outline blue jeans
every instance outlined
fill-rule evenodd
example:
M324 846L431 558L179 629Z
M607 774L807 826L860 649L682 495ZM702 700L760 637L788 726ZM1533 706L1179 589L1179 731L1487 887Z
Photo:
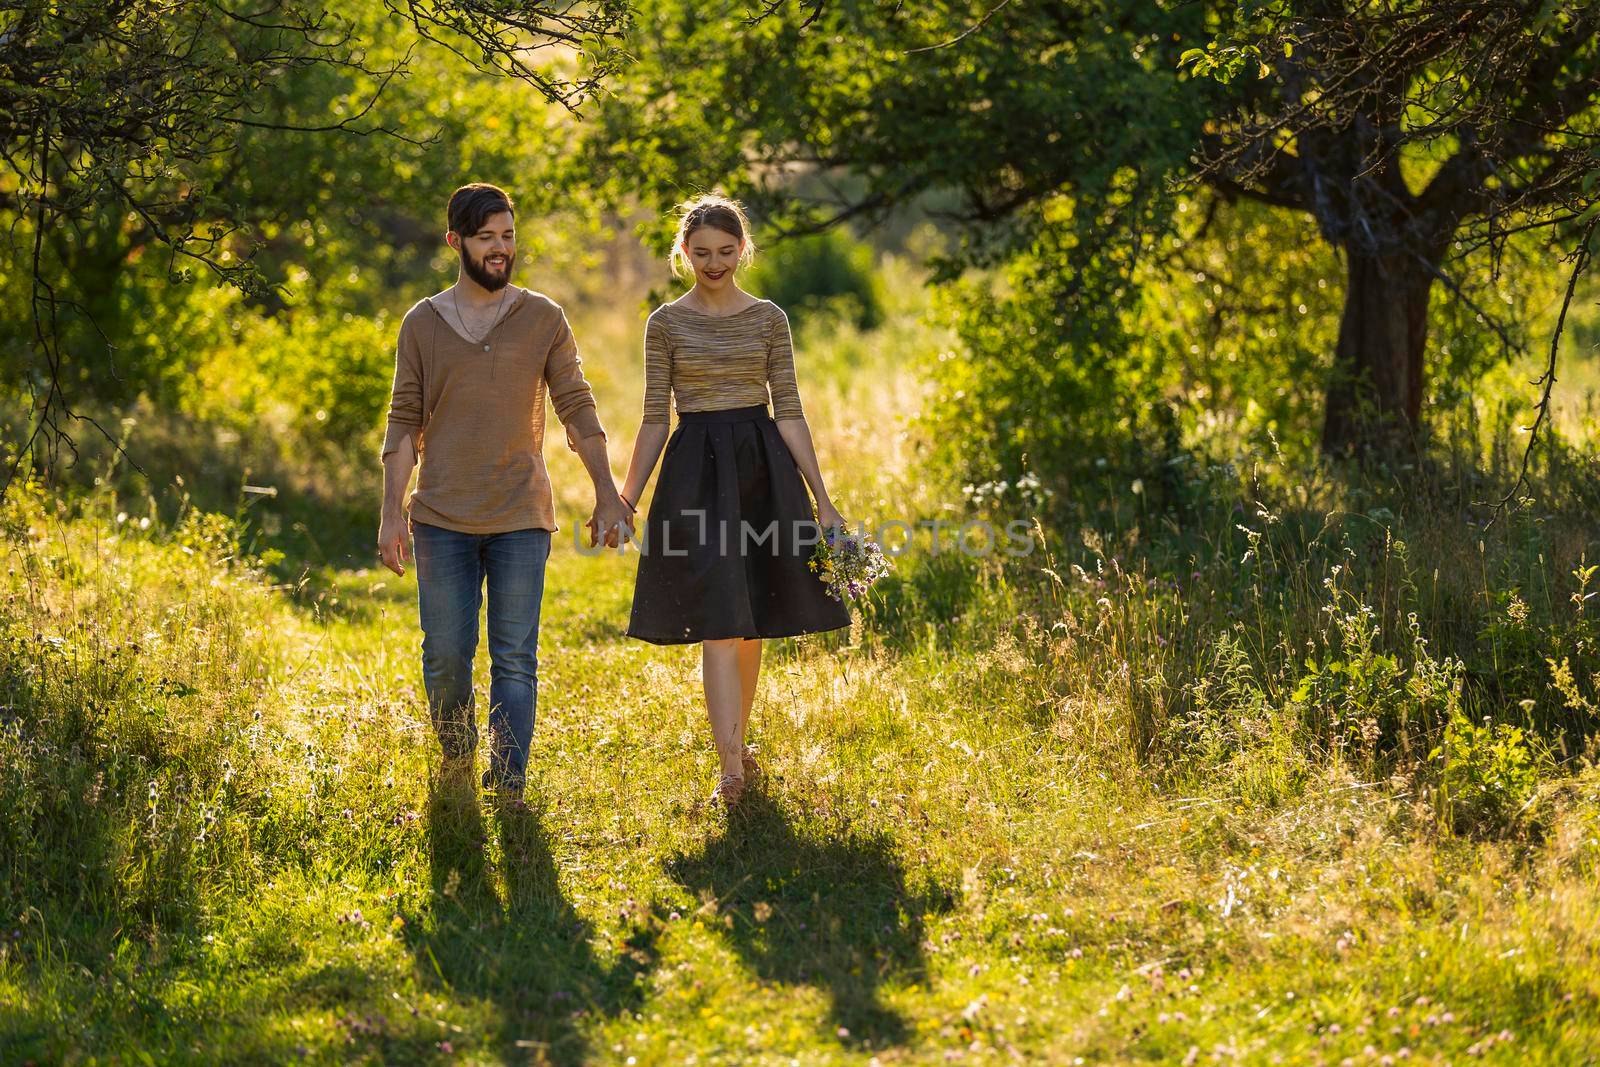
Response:
M490 774L497 783L520 789L525 780L537 698L537 643L545 567L551 547L551 532L534 528L494 534L467 534L413 521L412 530L418 584L424 682L431 718L447 758L469 758L478 744L471 671L479 633L478 620L487 578L491 683L489 692Z

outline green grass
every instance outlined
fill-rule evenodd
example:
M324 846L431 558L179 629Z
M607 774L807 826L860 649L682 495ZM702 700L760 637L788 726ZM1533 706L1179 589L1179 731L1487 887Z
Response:
M13 491L0 514L0 1059L18 1063L898 1063L993 1062L1178 1063L1587 1062L1600 1033L1600 773L1593 768L1598 605L1579 572L1600 554L1582 448L1539 467L1541 503L1482 532L1467 505L1502 473L1442 460L1424 472L1294 471L1268 457L1175 466L1164 484L1063 487L1039 528L1045 551L1007 565L909 554L854 632L769 644L752 729L770 777L732 823L704 803L716 775L693 648L658 648L622 638L636 557L575 552L585 493L575 458L550 450L562 525L548 571L529 811L508 811L441 766L421 698L414 578L346 567L262 566L248 554L317 538L318 509L288 492L277 502L305 531L212 519L180 498L151 513L118 479L94 495ZM958 495L920 477L911 423L921 390L908 354L944 343L892 307L889 327L868 336L843 328L804 339L827 354L805 395L846 516L929 515ZM595 379L616 447L632 433L634 335L595 335Z
M15 1062L628 1062L943 1062L947 1059L1179 1063L1186 1057L1374 1062L1363 1049L1442 1063L1485 1043L1498 1062L1577 1063L1597 1038L1596 777L1562 777L1541 835L1475 840L1445 834L1411 782L1356 780L1346 762L1324 760L1269 803L1154 772L1131 756L1109 709L1044 711L1040 649L1011 639L903 644L838 637L772 645L752 730L773 775L744 818L729 824L702 803L714 776L692 650L652 648L618 637L635 557L582 557L563 542L549 564L531 811L501 811L467 782L444 780L420 705L411 581L367 571L338 574L323 605L299 605L245 568L173 539L131 533L93 511L61 519L43 499L8 503L4 760L4 948L0 950L0 1037Z

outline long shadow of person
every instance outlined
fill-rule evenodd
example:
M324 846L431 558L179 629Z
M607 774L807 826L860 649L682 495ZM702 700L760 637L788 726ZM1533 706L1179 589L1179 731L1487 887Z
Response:
M564 895L539 812L515 803L499 803L496 818L505 898L498 892L488 854L488 834L472 769L447 768L433 785L429 806L430 860L433 895L429 914L405 926L423 980L434 977L455 994L488 999L496 1004L500 1021L499 1052L505 1060L576 1064L586 1060L589 1049L581 1026L590 1017L635 1009L642 1001L645 975L657 961L655 925L635 926L611 962L596 957L593 929Z
M925 981L924 916L930 911L948 910L954 900L942 889L910 890L890 836L849 831L834 835L820 827L797 830L771 798L758 790L747 793L724 834L708 842L699 854L676 857L666 865L673 877L717 911L729 942L761 980L810 985L824 989L831 1000L831 1026L847 1044L875 1048L901 1043L907 1037L906 1019L879 1000L879 987L886 979Z

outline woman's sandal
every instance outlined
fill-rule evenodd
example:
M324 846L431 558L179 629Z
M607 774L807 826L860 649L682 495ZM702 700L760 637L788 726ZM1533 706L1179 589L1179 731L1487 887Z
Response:
M724 774L720 779L710 798L712 804L720 804L730 811L737 807L744 793L746 781L743 777Z
M744 745L741 758L742 771L745 782L753 784L764 776L764 769L755 756L755 749L749 745Z

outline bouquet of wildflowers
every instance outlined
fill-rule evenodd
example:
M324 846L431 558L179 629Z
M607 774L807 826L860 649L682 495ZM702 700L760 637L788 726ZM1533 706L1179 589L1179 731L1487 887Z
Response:
M879 545L863 532L853 534L841 527L828 529L815 548L807 566L820 577L832 597L842 603L861 599L873 582L889 572L891 564Z

